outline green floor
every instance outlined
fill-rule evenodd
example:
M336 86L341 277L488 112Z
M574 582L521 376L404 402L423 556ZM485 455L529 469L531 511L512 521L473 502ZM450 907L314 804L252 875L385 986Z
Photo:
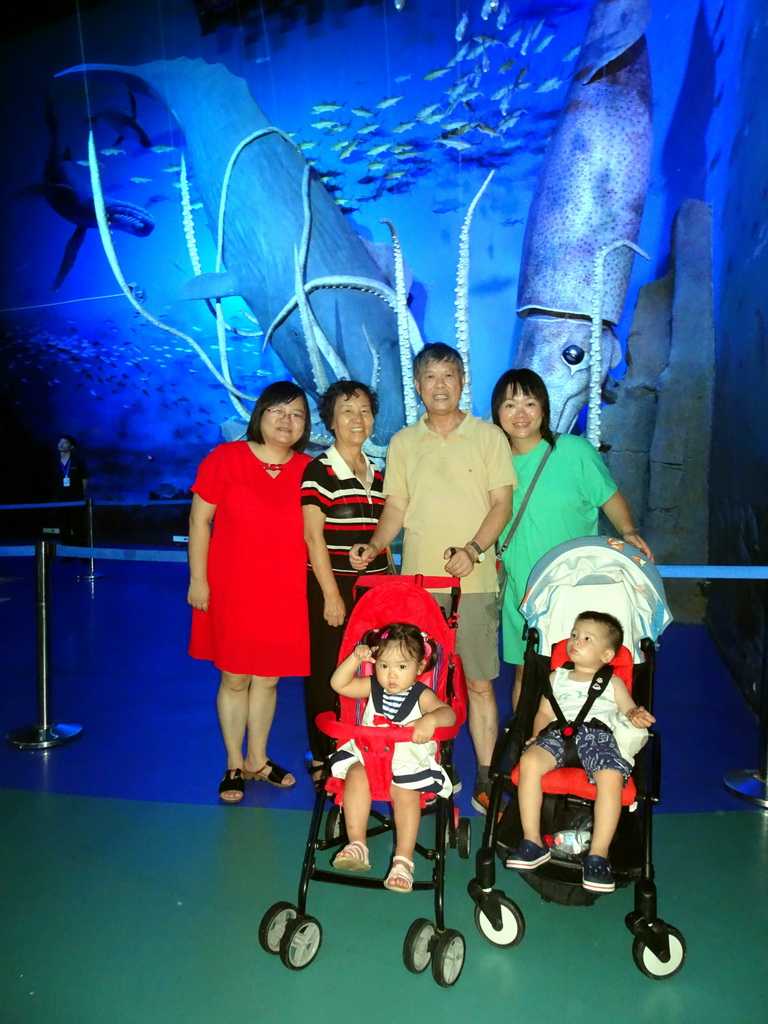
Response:
M314 884L307 909L324 925L323 945L316 960L304 971L292 972L259 948L257 930L262 913L275 899L293 900L309 817L306 812L137 802L0 790L0 902L0 1022L8 1024L267 1024L274 1022L389 1021L400 1018L447 1021L545 1019L579 1022L727 1022L763 1022L768 1000L768 816L760 812L660 815L654 820L660 915L684 932L689 958L679 975L666 981L649 981L636 970L631 957L632 940L622 921L632 902L629 889L601 899L593 908L564 908L544 903L514 875L503 872L499 882L525 912L526 939L514 950L492 948L476 931L466 887L474 864L450 853L446 924L462 930L467 942L467 963L455 989L439 989L429 975L411 976L401 964L401 945L407 927L416 916L431 916L431 894L403 895Z

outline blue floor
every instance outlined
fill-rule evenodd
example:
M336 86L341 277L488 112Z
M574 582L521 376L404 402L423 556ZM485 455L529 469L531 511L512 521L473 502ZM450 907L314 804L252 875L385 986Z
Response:
M47 752L27 752L0 744L0 909L0 1024L326 1024L358 1016L373 1024L408 1017L453 1022L558 1014L572 1024L726 1024L762 1022L768 1002L768 815L731 795L721 783L724 772L758 764L758 725L722 666L704 627L671 626L663 636L658 662L656 714L664 742L662 801L655 826L654 858L660 915L683 932L689 955L679 975L653 982L636 971L623 918L632 908L632 889L622 889L587 908L545 903L513 873L499 868L496 884L517 902L526 919L525 940L512 950L493 947L478 934L466 888L475 864L449 851L445 894L446 923L466 936L466 966L454 989L405 971L400 950L412 919L432 915L430 894L399 895L311 883L307 906L324 928L322 948L309 968L294 973L260 949L257 939L259 920L274 900L295 900L312 799L309 778L300 772L305 741L300 680L282 681L270 753L297 773L299 782L291 792L249 783L243 805L220 807L215 791L225 765L215 714L216 672L187 658L186 571L181 564L103 562L93 583L78 580L78 561L53 566L51 581L52 721L83 724L81 738ZM36 723L35 593L30 560L0 558L0 621L4 652L0 672L0 730ZM468 807L474 761L465 735L458 744L457 763L466 784L456 802L472 819L472 843L479 845L484 821ZM385 870L390 852L384 836L370 846L375 870ZM498 682L500 706L509 707L509 673Z
M57 793L215 805L217 785L225 766L215 711L217 674L211 665L190 659L186 653L189 624L186 568L182 564L105 561L96 566L104 575L91 583L77 578L86 569L77 562L54 563L51 579L51 717L54 722L82 724L81 738L47 753L21 751L0 744L0 777L6 786ZM663 635L658 660L655 715L663 739L662 812L697 812L744 809L747 805L726 790L721 779L728 770L754 767L760 762L757 721L723 667L705 627L672 625ZM0 729L4 735L12 728L37 722L35 598L31 559L0 559L0 621L5 639L0 696ZM247 787L245 802L252 806L310 809L313 792L301 766L306 745L301 680L290 678L280 682L277 713L269 750L274 759L293 770L300 782L291 792L255 783ZM469 782L457 799L463 813L472 813L469 801L475 763L466 730L457 744L456 761L461 777ZM510 712L508 665L496 685L502 716Z

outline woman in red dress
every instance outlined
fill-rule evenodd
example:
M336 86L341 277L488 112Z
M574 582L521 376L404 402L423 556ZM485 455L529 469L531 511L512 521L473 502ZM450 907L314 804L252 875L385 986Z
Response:
M276 685L281 676L305 676L309 670L309 638L305 580L306 550L300 500L301 475L310 458L303 454L311 425L305 392L290 381L268 385L256 404L246 432L246 440L218 445L201 463L194 486L189 529L190 584L187 601L194 608L189 652L192 657L213 661L222 674L216 705L227 756L227 770L219 787L220 799L232 803L242 800L245 779L258 779L283 788L295 785L295 777L268 758L266 747L276 704Z

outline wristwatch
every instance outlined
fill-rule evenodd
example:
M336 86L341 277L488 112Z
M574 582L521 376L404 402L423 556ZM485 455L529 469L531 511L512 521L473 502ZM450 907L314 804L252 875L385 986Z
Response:
M485 553L481 547L473 540L466 545L466 547L472 547L477 553L477 563L483 562L485 557Z

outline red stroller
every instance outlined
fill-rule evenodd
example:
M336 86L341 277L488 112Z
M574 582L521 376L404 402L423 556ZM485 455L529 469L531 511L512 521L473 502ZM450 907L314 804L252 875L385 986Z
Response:
M411 622L426 633L439 654L433 668L418 678L433 689L438 697L454 708L456 725L436 730L440 762L451 775L453 741L466 717L466 685L460 659L455 652L455 635L460 589L455 578L371 576L358 579L357 590L365 589L350 615L338 661L347 657L367 631L397 620ZM318 868L317 856L331 850L330 860L347 843L342 808L344 779L328 776L315 801L300 879L297 905L281 901L268 909L259 928L259 941L265 951L279 955L284 965L297 971L312 963L323 939L319 921L305 912L310 881L383 889L385 879ZM444 797L421 794L422 815L435 815L435 841L430 849L417 842L415 854L432 864L431 879L413 881L413 891L434 890L434 922L422 917L414 921L406 934L403 950L404 965L413 973L422 973L431 963L434 980L444 988L456 983L463 967L466 942L460 932L444 927L444 881L446 846L457 847L460 857L470 857L470 819L459 818L451 795ZM354 739L363 754L373 802L389 802L394 744L411 739L412 726L360 726L365 701L341 696L339 718L329 712L317 716L318 728L341 743ZM372 808L367 838L394 831L393 817ZM448 618L426 588L451 591L452 605ZM335 800L326 814L327 796Z

